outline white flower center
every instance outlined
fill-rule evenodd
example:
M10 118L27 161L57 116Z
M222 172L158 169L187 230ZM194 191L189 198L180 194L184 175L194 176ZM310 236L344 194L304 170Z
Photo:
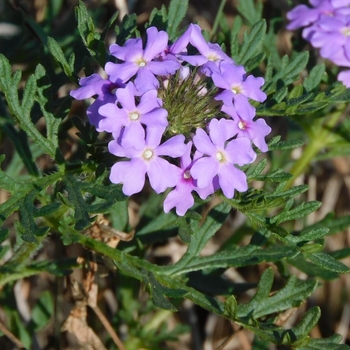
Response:
M133 112L129 113L129 118L133 121L138 120L139 118L139 114L136 112Z
M183 178L186 179L186 180L191 178L191 175L189 170L186 170L183 175Z
M143 154L143 158L147 160L151 159L153 155L153 151L149 149L148 149L146 150L145 150Z
M238 127L240 130L245 130L246 128L246 124L244 122L240 121L239 120Z
M143 67L146 66L146 62L145 61L141 61L138 63L139 67Z
M241 88L238 86L233 86L231 89L231 91L235 94L239 94L241 92Z
M214 62L218 60L219 60L219 58L216 53L210 53L207 58L209 59L207 60Z
M224 161L224 154L223 156L222 152L217 152L216 155L216 159L220 162Z
M342 34L346 36L350 36L350 27L346 27L342 28L341 33L342 31Z

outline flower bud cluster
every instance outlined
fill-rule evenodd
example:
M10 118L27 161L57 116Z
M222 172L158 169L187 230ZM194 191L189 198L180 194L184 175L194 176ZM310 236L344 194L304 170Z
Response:
M350 0L310 0L311 8L305 5L297 5L294 9L287 13L287 18L291 21L286 28L292 30L304 27L302 34L303 38L310 42L316 48L320 48L320 55L324 58L329 60L339 66L350 68ZM339 73L338 80L342 81L346 87L350 87L350 70L346 70Z
M87 113L90 123L95 126L97 131L112 133L113 139L109 144L109 152L122 158L111 167L110 179L112 183L123 184L122 190L127 196L140 192L144 186L147 175L151 187L158 193L171 189L164 201L165 213L176 207L177 215L183 215L194 205L193 190L203 199L220 189L226 197L233 198L235 191L246 191L248 187L245 173L237 167L253 162L256 156L252 143L263 153L268 150L264 137L272 131L262 118L255 120L255 108L250 104L249 99L262 102L267 98L261 88L265 80L246 74L244 67L236 65L232 59L223 52L219 45L206 42L198 25L191 24L181 37L172 44L168 43L168 34L153 27L148 28L146 43L140 38L130 39L122 46L115 44L110 45L110 53L116 58L115 62L108 62L105 67L106 79L97 74L81 79L79 88L70 93L75 99L96 98L88 108Z

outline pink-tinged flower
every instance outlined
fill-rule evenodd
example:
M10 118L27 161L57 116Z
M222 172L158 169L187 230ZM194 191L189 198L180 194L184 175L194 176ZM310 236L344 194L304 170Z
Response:
M260 118L254 121L255 113L255 108L250 105L243 105L239 104L232 106L227 106L223 105L221 110L231 116L233 120L233 123L230 123L229 127L231 128L233 134L238 136L236 138L244 137L250 139L260 151L264 152L268 151L268 147L265 140L265 136L271 132L271 128L266 124L265 120Z
M177 182L176 186L167 196L164 201L164 210L167 214L172 208L176 208L177 215L182 216L186 213L188 209L192 207L194 203L194 199L192 195L192 191L196 191L202 199L205 199L211 194L215 191L214 184L212 183L208 186L204 188L197 187L196 182L192 177L190 172L191 166L195 163L198 158L195 158L192 162L191 156L192 142L189 142L186 146L186 151L184 155L180 158L180 168L177 168Z
M147 128L146 137L142 150L137 150L133 147L125 148L120 145L115 139L109 143L109 152L117 156L130 158L130 161L122 161L118 162L112 166L110 176L111 182L116 184L123 183L123 192L127 195L131 195L141 191L145 182L145 175L147 174L152 188L158 193L164 192L167 188L175 186L178 180L176 175L178 171L177 167L160 156L167 156L173 158L182 156L186 151L185 139L183 135L177 135L171 138L164 143L160 145L161 139L165 128Z
M212 71L217 69L218 64L223 61L233 63L233 60L227 55L226 55L218 44L213 44L206 41L201 32L201 28L197 25L191 24L188 29L188 31L190 34L190 43L199 51L199 55L179 55L178 57L194 66L202 66L202 70L205 75L210 76Z
M312 9L305 5L299 5L287 13L287 17L291 22L287 25L287 29L292 30L299 29L297 28L308 26L316 22L322 18L328 16L330 17L340 15L349 15L349 8L350 0L310 0L310 4L314 7Z
M212 79L215 85L216 86L224 90L215 97L216 100L222 100L225 105L230 106L238 104L249 104L248 98L256 101L263 102L266 98L266 94L261 89L261 87L264 83L264 79L260 77L256 78L251 75L247 76L243 66L239 66L226 62L222 62L220 65L220 72L213 72Z
M148 90L157 88L159 83L155 75L163 76L174 73L180 66L179 62L173 60L161 59L160 55L166 50L168 42L168 34L163 31L159 31L154 27L147 28L147 42L144 50L141 39L131 39L122 47L116 44L110 45L110 53L124 63L116 63L108 62L104 68L112 81L116 81L120 80L126 82L131 78L136 75L135 84L138 89L143 92Z
M117 84L110 81L102 78L99 74L91 74L93 75L83 78L81 78L79 82L80 86L79 88L70 92L70 95L74 98L78 100L82 100L96 96L97 96L94 102L88 107L87 111L87 115L89 119L90 124L96 127L96 131L100 132L104 130L100 127L100 123L104 118L104 116L100 115L98 111L100 107L108 103L115 103L117 99L116 94L117 89L124 86L124 84Z
M228 121L224 119L218 120L213 118L209 125L209 130L210 138L203 129L197 129L196 134L193 139L195 146L199 152L203 153L204 157L196 161L192 166L190 170L191 175L197 182L197 187L204 188L211 184L217 175L219 184L224 194L228 198L233 198L235 190L244 191L248 189L247 181L245 173L234 166L234 164L241 165L249 164L255 160L256 155L251 146L250 140L244 137L235 139L227 142L232 136L232 132L228 130L227 125Z
M99 113L106 118L100 122L100 127L108 132L117 133L124 127L121 139L121 145L124 147L133 147L136 149L142 149L144 145L145 131L143 125L150 127L159 127L163 129L168 125L167 116L168 112L161 107L162 103L161 99L157 98L157 90L150 90L141 95L140 102L136 105L135 98L138 94L133 83L129 82L124 89L117 89L117 99L122 108L120 108L114 103L108 103L100 107Z

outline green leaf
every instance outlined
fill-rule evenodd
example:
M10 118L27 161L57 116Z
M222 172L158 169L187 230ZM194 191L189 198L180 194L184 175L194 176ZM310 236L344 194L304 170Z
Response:
M15 72L12 78L11 67L8 61L4 56L0 54L0 88L5 95L8 106L11 113L18 122L21 129L25 131L30 138L47 154L54 158L56 153L56 149L49 140L42 135L33 124L31 116L34 100L33 95L36 91L36 81L35 76L32 75L27 82L28 85L27 92L25 88L24 99L21 106L19 99L18 92L18 85L21 78L21 72L19 71Z
M335 87L329 92L331 93L327 93L328 100L332 101L333 102L349 102L350 100L350 89L344 87L346 86L342 85L335 85Z
M104 41L107 35L109 30L113 24L117 21L119 13L117 10L111 17L106 24L101 34L101 40Z
M164 240L168 232L173 232L177 227L176 223L177 219L177 216L171 212L167 213L163 212L137 231L137 235L140 240L144 243L152 243L160 240Z
M74 210L74 216L76 220L75 229L80 230L84 229L91 225L92 221L88 212L87 205L82 195L79 184L75 178L71 176L66 176L64 182L67 188L68 194L68 199L70 204Z
M237 301L235 297L232 294L230 297L226 299L224 307L224 316L232 320L236 318L237 305Z
M305 273L311 278L315 277L319 277L323 279L324 280L333 280L337 278L339 278L339 274L334 272L332 272L314 264L309 261L307 261L303 254L300 254L295 257L291 259L288 259L289 264L290 264L294 266Z
M191 242L186 252L178 262L172 266L168 267L164 269L167 274L171 274L182 273L182 269L186 269L187 265L191 262L194 257L198 256L206 244L209 240L217 231L222 225L227 215L231 208L229 205L222 203L215 207L211 210L208 216L200 228L193 234L191 238Z
M326 227L329 229L328 235L330 235L338 233L344 230L348 227L350 226L350 215L346 215L339 217L335 217L335 213L328 213L323 219L310 226L307 227L307 230L317 229L321 228Z
M278 70L278 72L274 75L272 79L264 85L265 94L269 94L277 90L277 84L283 82L283 85L286 86L294 82L298 78L300 73L304 70L308 62L309 56L309 52L305 51L296 54L290 58L286 55L282 57L281 65ZM282 115L286 114L285 113L285 107L282 111Z
M259 175L255 176L255 180L261 181L265 181L280 182L286 181L291 178L292 178L292 175L289 173L285 172L281 169L277 169L265 175Z
M295 335L299 338L306 338L307 336L316 325L319 320L321 316L321 311L319 307L311 307L313 308L309 309L303 317L301 321L294 327L293 328Z
M280 197L285 198L289 198L294 197L301 194L305 192L309 189L309 185L301 185L295 186L284 191L283 190L285 186L286 182L282 182L278 187L277 186L274 192L266 194L264 199L273 198L278 198Z
M185 217L179 217L177 221L176 221L179 227L179 236L184 243L189 244L191 241L191 237L193 233L193 231L191 227L188 223Z
M8 229L0 228L0 244L6 240L9 236L10 232Z
M0 120L1 128L5 133L8 138L13 144L20 158L30 174L34 176L38 176L39 172L37 167L33 159L33 156L28 142L28 138L26 134L23 130L17 130L14 126L14 121L8 116L5 105L0 98Z
M22 104L22 110L26 112L26 113L30 113L32 107L34 102L34 97L37 89L35 76L31 75L28 79L25 86L23 95Z
M55 60L59 65L62 69L68 78L69 77L73 82L77 83L78 80L74 71L71 66L68 62L64 54L62 49L54 38L48 36L47 41L48 49Z
M306 345L298 346L294 349L299 350L317 350L321 349L330 350L349 350L350 348L348 345L344 344L339 344L342 339L341 335L336 334L328 338L310 339Z
M248 171L246 173L249 180L255 179L256 177L257 175L258 177L265 168L267 164L267 159L263 159L255 166L250 167Z
M41 188L45 188L59 181L61 177L61 173L55 173L51 175L47 175L46 177L40 178L30 183L23 182L14 180L14 179L6 175L0 170L0 181L2 188L6 190L11 193L11 197L5 202L0 205L0 223L6 219L10 215L24 205L24 201L27 195L29 195L33 190L36 191ZM0 164L3 158L4 157L0 157Z
M343 259L348 257L350 254L350 248L344 248L336 251L332 251L331 253L328 254L330 255L337 260Z
M273 143L274 144L269 143L269 149L270 151L275 150L285 150L294 149L300 147L304 145L304 142L300 140L290 140L286 141L280 141Z
M258 50L260 50L263 42L266 30L266 21L263 19L253 25L249 34L245 36L240 51L237 61L236 60L237 64L243 65L254 56L255 56Z
M276 247L262 248L252 245L241 247L236 247L207 256L195 257L188 261L186 265L181 268L181 270L176 271L176 274L184 274L189 272L207 269L213 269L233 267L241 267L245 266L256 265L262 262L272 262L279 261L285 258L291 258L298 254L298 250L294 247Z
M32 319L31 321L35 323L35 330L37 331L45 327L49 322L53 314L54 310L54 306L51 294L49 291L44 291L41 295L39 299L36 303L32 310Z
M24 199L22 204L19 209L20 217L20 221L17 226L18 226L19 230L22 234L21 238L27 242L36 242L36 236L43 236L49 231L49 227L39 227L34 219L35 215L34 213L36 209L33 202L37 194L36 190L31 191Z
M95 27L92 18L90 17L86 7L82 1L80 0L79 5L75 9L78 31L83 43L93 60L97 62L100 66L104 66L106 62L106 51L104 42L101 39L101 34L95 30ZM105 35L105 33L102 34Z
M130 38L133 34L133 33L137 32L137 16L134 12L132 14L124 16L120 27L116 27L117 40L117 44L121 46L125 44L126 40Z
M168 13L166 8L164 4L163 4L160 9L154 7L150 14L148 23L146 24L146 28L153 26L157 27L158 30L162 30L167 31L167 27Z
M37 94L36 99L38 102L46 122L46 136L47 140L51 143L51 147L56 150L55 154L57 157L59 150L58 133L59 127L61 123L61 119L56 117L55 116L52 110L51 101L52 101L51 90L51 84L48 78L47 72L44 67L40 64L38 64L35 71L35 76L37 80ZM56 158L60 163L63 162L63 155L60 160Z
M169 39L173 41L177 36L178 27L185 16L187 12L188 4L188 0L171 0L169 5L168 16L168 21L167 32L169 36Z
M235 21L233 21L232 28L230 34L230 52L231 56L235 61L238 57L240 47L239 40L239 36L241 29L243 25L242 19L240 16L236 16Z
M239 0L239 5L238 3L237 9L239 12L247 21L251 26L253 25L261 19L263 6L261 2L257 2L257 4L255 4L253 0Z
M317 265L323 268L324 269L338 273L348 273L350 270L347 266L335 259L333 257L326 253L322 252L318 252L306 256Z
M260 280L256 294L251 301L246 304L239 305L237 311L237 316L242 318L247 317L251 317L258 318L286 310L298 306L317 288L317 281L307 280L308 281L298 280L294 275L290 278L285 286L270 297L271 288L273 281L273 272L272 268L268 268L263 274Z
M311 201L309 202L300 204L292 209L288 210L284 210L272 218L271 221L272 223L276 223L278 224L282 222L293 220L303 217L304 217L313 212L317 210L322 204L321 202L315 201Z
M307 242L319 239L324 237L329 231L329 229L324 227L324 228L313 229L309 230L306 229L300 232L299 232L292 236L288 236L290 237L288 238L296 244L300 243L301 242Z
M319 87L319 85L325 72L325 66L324 64L320 64L315 66L311 69L311 70L308 76L309 77L304 78L303 85L308 93L309 92Z
M176 307L171 303L169 301L165 296L168 290L169 291L173 291L170 289L166 288L161 284L160 284L152 273L149 273L148 276L149 281L148 286L149 292L152 300L155 305L163 309L168 310L175 312L177 311ZM187 292L183 291L182 294L183 295Z
M126 201L117 201L109 210L110 217L113 228L123 231L127 229L128 221L129 223L128 208L128 201L124 200Z
M55 261L40 261L26 265L28 259L38 247L38 243L27 243L26 241L11 259L4 266L0 267L0 285L1 287L10 282L15 281L42 273L51 273L57 276L69 275L72 269L79 266L74 258L66 259L62 259Z
M282 102L287 95L288 93L288 88L289 87L285 86L275 92L272 98L274 100L278 103Z

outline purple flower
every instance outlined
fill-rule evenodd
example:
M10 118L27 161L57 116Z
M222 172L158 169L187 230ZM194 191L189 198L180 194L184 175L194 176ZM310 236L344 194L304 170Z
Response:
M334 8L330 0L311 0L310 2L315 8L310 8L305 5L299 5L287 13L287 17L291 22L287 25L287 29L294 30L298 28L307 26L317 21L323 15L333 15Z
M126 82L131 78L137 74L135 81L135 85L140 91L144 92L158 87L159 83L155 75L163 76L174 73L180 66L179 62L172 60L160 60L160 54L166 50L168 42L168 34L163 31L159 31L154 27L147 28L147 42L144 50L141 39L130 39L123 48L115 43L110 46L110 51L112 55L125 62L121 63L116 63L108 62L105 67L106 72L109 74L112 81L116 81L120 80Z
M225 89L214 98L217 100L222 100L225 105L232 106L234 101L235 104L249 104L248 98L261 102L262 102L266 99L266 95L260 88L264 83L264 79L260 77L256 78L251 75L247 76L243 66L238 66L224 61L220 65L220 72L213 72L212 77L214 83L217 87Z
M87 111L87 115L89 119L90 124L96 127L96 130L100 132L104 130L100 127L100 123L104 118L104 116L100 115L98 111L100 107L108 103L112 103L114 104L117 98L116 95L116 90L120 87L124 86L124 84L117 84L110 81L102 78L99 74L91 74L93 75L83 78L81 78L79 82L80 86L79 88L70 92L70 95L77 100L81 100L92 97L97 95L96 100L88 107Z
M125 148L120 145L115 139L109 143L109 151L113 154L122 157L130 158L130 161L122 161L118 162L112 166L110 176L111 183L123 183L123 194L131 195L141 191L145 182L145 175L147 174L152 188L158 193L165 191L169 187L175 186L177 182L177 167L160 156L166 156L174 158L182 156L186 151L185 139L183 135L177 135L171 138L164 143L160 145L161 139L165 128L147 128L146 138L142 150L137 150L133 147Z
M292 30L302 27L308 26L327 16L331 17L339 15L345 15L349 14L349 8L346 6L349 6L350 2L349 0L311 0L309 1L313 8L310 8L305 5L299 5L287 13L287 18L292 22L287 25L287 29Z
M121 142L122 147L133 147L136 149L142 149L144 145L145 132L143 125L150 127L160 127L162 129L168 125L167 116L167 110L160 108L162 104L161 99L157 98L157 90L150 90L140 96L140 101L136 106L135 98L138 94L133 83L129 82L124 89L117 89L117 99L122 108L120 108L114 103L108 103L100 107L99 113L106 118L100 122L100 126L105 131L118 134L124 126Z
M162 54L161 57L164 59L171 59L177 61L179 60L179 55L186 55L187 53L187 47L189 43L190 39L191 31L191 26L189 26L187 30L172 44L168 46Z
M343 71L339 73L337 79L338 77L338 80L342 82L347 88L350 88L350 70L345 70L347 71Z
M193 165L190 171L193 178L197 180L197 187L204 188L208 186L213 182L214 177L218 177L219 184L224 194L228 198L233 198L235 189L239 191L246 191L248 187L245 173L234 166L234 164L242 165L250 163L255 160L256 156L251 146L250 140L244 137L235 139L231 141L225 142L233 135L228 131L227 124L228 120L222 119L219 121L216 119L212 119L209 125L210 138L203 129L197 129L196 134L193 139L195 145L198 151L202 153L206 156L196 161Z
M268 147L265 141L265 136L271 132L271 128L267 125L264 119L258 119L254 121L255 113L255 108L250 105L243 105L240 104L232 106L227 106L223 105L221 110L231 116L234 122L230 126L232 129L232 133L238 137L238 138L243 137L248 138L263 152L268 151Z
M180 158L180 167L176 173L177 177L177 183L175 189L170 192L167 196L164 201L164 210L167 214L172 208L176 207L176 213L181 216L185 214L187 210L193 206L194 200L192 195L192 191L196 191L202 199L206 199L208 195L212 194L215 190L213 182L208 186L204 188L197 187L196 182L192 177L190 172L191 166L195 163L198 158L192 161L191 156L192 142L189 142L186 146L186 151L184 155Z
M206 75L210 76L212 71L217 69L218 64L223 61L233 63L233 60L229 56L224 53L219 45L206 42L201 32L201 28L197 25L191 24L188 30L190 33L190 43L199 51L199 55L178 55L181 59L189 63L193 66L203 66L202 70Z
M315 47L320 48L320 53L322 57L329 59L333 61L337 60L339 65L340 60L339 59L340 55L344 54L348 61L350 60L350 16L345 17L343 16L339 16L331 18L324 18L317 22L318 30L314 32L310 40L312 45Z

